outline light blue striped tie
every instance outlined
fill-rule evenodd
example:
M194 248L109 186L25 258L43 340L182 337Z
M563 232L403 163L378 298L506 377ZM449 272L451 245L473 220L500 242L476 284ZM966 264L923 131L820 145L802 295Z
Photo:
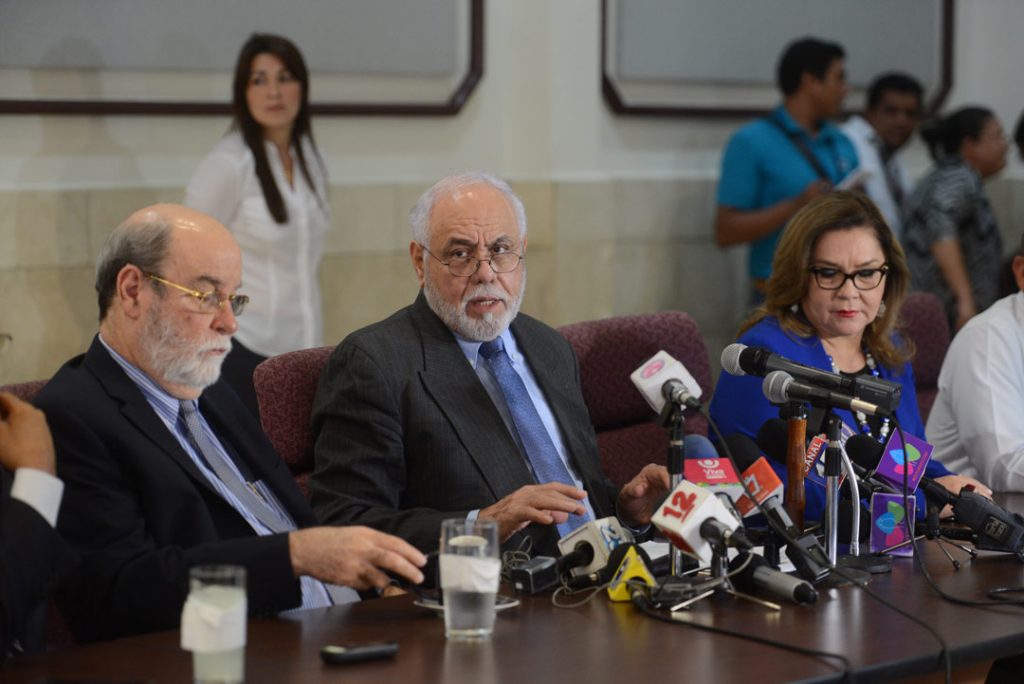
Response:
M511 360L504 348L503 340L499 338L482 344L479 352L488 362L505 398L524 449L539 483L559 482L572 486L576 486L546 429L522 379L512 366ZM567 521L556 526L562 537L591 519L590 514L586 512L582 515L571 514Z

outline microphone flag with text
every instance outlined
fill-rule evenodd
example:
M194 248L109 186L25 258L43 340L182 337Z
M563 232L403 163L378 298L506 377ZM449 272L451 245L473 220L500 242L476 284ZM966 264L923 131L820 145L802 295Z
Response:
M700 407L700 399L702 391L699 385L683 364L662 349L638 368L630 376L631 380L655 412L661 413L668 400L683 408L696 409Z
M674 488L652 516L652 523L678 548L697 557L704 564L710 564L713 557L713 546L728 546L749 550L752 546L743 529L726 506L708 489L684 480Z
M559 574L571 573L573 577L591 574L605 567L608 563L609 557L616 547L633 541L633 536L620 522L616 517L611 516L590 521L581 525L558 541L558 548L562 555L558 561Z
M684 436L685 452L686 456L683 471L685 479L699 486L707 488L716 493L723 493L735 502L743 495L743 489L738 474L729 459L722 457L709 440L701 435L692 434Z
M943 485L928 477L922 476L919 480L919 487L928 499L940 507L948 504L952 508L954 521L969 528L971 535L967 538L977 549L1013 553L1024 562L1024 516L1008 511L988 498L966 487L957 494L949 491ZM851 438L849 454L854 463L872 473L878 466L885 453L881 445ZM911 435L907 435L909 445Z

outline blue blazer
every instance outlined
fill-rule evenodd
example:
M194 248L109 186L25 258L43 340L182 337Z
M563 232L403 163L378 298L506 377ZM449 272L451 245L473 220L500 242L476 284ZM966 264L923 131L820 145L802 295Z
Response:
M712 419L716 422L723 435L744 434L755 440L762 423L778 416L778 408L769 403L762 390L763 378L750 376L735 376L723 371L719 378L710 407ZM749 346L764 347L795 362L825 370L832 370L827 355L818 337L800 337L782 330L775 317L766 317L740 337L739 342ZM913 373L910 363L895 371L879 364L881 378L901 383L903 389L900 403L894 414L905 432L923 438L925 431L918 408ZM811 485L807 487L805 517L810 520L821 519L824 509L825 497L823 488ZM951 474L941 463L933 460L926 467L926 476L933 478ZM855 430L857 425L854 416L847 410L835 410L842 421ZM771 462L781 481L786 482L785 465ZM923 515L925 508L923 497L919 492L917 510Z

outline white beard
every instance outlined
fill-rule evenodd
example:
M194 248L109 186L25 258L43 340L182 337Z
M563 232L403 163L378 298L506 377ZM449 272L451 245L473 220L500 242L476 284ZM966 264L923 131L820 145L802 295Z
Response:
M216 339L198 346L192 341L180 335L166 316L161 316L158 308L152 308L149 313L147 323L143 333L142 352L148 356L149 364L165 383L203 389L217 382L226 353L206 358L206 352L216 349L231 348L231 336L217 335Z
M448 303L437 290L431 278L429 269L425 269L424 286L424 294L430 308L445 324L448 328L468 340L482 342L493 340L509 327L519 311L525 290L526 278L525 264L522 264L523 272L518 292L510 299L508 294L499 284L479 285L467 291L457 307ZM504 313L500 314L487 313L481 318L475 318L468 315L466 311L469 300L479 297L488 297L504 302Z

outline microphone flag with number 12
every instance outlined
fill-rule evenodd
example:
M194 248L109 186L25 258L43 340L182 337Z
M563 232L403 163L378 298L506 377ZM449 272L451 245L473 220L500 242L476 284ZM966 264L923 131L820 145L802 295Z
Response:
M677 547L695 556L705 565L711 562L713 555L711 545L701 536L700 527L705 520L712 518L731 530L735 530L740 525L733 515L710 489L682 480L659 507L652 517L652 523Z

